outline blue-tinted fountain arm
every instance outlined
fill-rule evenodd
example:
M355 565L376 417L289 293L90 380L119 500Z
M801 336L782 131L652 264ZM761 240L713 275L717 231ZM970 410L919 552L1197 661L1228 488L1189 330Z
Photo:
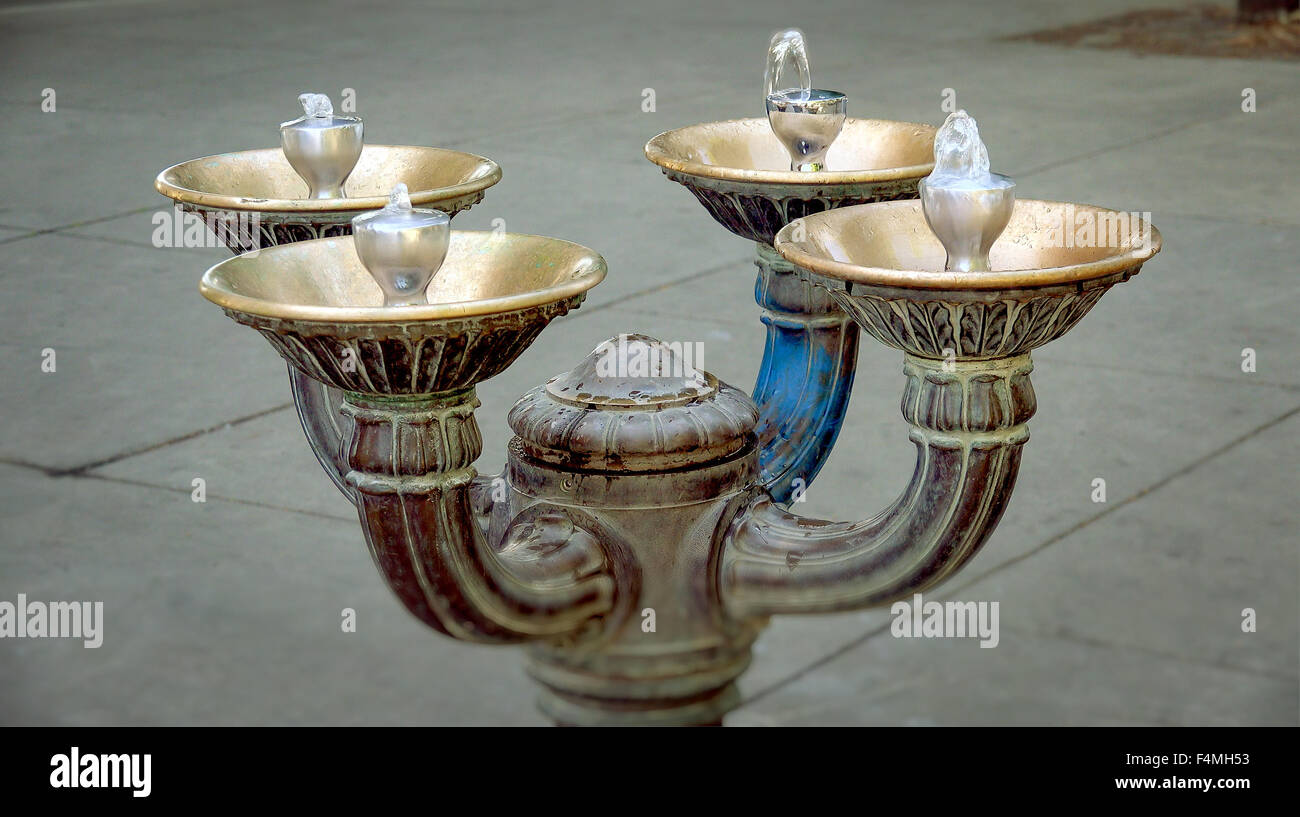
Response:
M766 485L779 503L796 498L811 484L833 447L850 396L856 363L858 330L826 293L806 284L769 244L759 241L755 295L767 332L763 360L753 395L761 413L758 428L760 469ZM790 171L812 174L825 170L826 155L847 120L847 100L842 92L813 89L805 38L799 29L776 31L769 45L764 82L765 106L771 128L790 156ZM793 67L799 84L793 87L785 77Z
M833 448L846 412L854 379L858 350L859 328L824 291L807 284L770 246L759 243L755 295L767 331L763 357L753 396L760 414L757 430L760 468L764 482L776 502L785 503L811 484Z

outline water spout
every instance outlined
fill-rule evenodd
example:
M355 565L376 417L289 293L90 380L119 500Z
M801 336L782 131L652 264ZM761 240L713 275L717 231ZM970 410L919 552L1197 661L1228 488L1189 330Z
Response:
M769 47L765 73L765 100L770 126L791 156L791 171L814 172L824 170L827 153L842 129L846 118L846 96L839 92L812 88L809 62L803 33L796 28L775 33ZM792 61L801 84L797 87L783 87L780 78Z

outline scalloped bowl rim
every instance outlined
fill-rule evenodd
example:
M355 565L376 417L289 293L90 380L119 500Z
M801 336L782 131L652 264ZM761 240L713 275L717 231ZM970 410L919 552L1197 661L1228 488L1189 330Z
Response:
M470 241L480 244L504 238L514 241L540 241L571 248L574 274L559 283L543 288L497 297L400 307L366 306L354 307L292 304L239 294L220 284L230 267L256 262L257 254L310 253L331 242L345 242L353 253L352 236L331 237L275 246L223 260L206 271L199 284L200 293L208 300L224 309L264 319L326 324L380 324L403 325L505 314L550 305L584 293L601 282L607 274L607 265L603 257L589 248L563 239L520 233L497 233L490 231L452 231L452 250ZM453 251L448 253L448 263L452 260Z
M253 157L258 154L281 153L281 148L261 148L211 155L181 162L164 169L155 179L154 188L164 196L182 203L227 210L240 211L325 214L380 209L388 203L389 195L330 199L288 199L254 198L215 193L191 189L174 180L176 175L189 166L207 162L219 162L231 157ZM445 187L410 191L411 202L416 206L429 205L485 190L502 180L502 170L496 162L480 155L451 149L422 146L366 144L363 149L401 149L428 152L434 160L437 154L453 154L474 159L486 172L461 183Z
M679 154L666 149L665 144L671 136L688 134L693 131L722 126L755 123L767 124L767 120L759 117L750 117L695 124L662 132L647 142L644 148L645 157L661 168L695 177L727 181L800 186L816 186L861 184L902 180L927 176L934 168L933 160L922 164L899 167L837 171L821 171L814 173L729 167L680 158ZM928 130L931 134L929 142L932 146L935 127L927 124L902 121L849 117L846 123L887 125L891 127L912 127Z
M789 236L801 221L806 235L809 228L807 222L821 221L847 223L869 212L866 208L912 208L923 221L919 199L857 205L820 212L791 222L777 233L773 247L787 261L807 271L830 278L855 284L925 290L974 291L1009 289L1027 289L1080 283L1106 277L1144 263L1162 249L1161 232L1144 218L1139 223L1151 229L1150 245L1139 245L1106 257L1081 263L1050 267L976 272L908 270L861 265L837 260L805 250L807 242L793 242ZM1069 207L1101 213L1128 215L1119 211L1088 204L1030 199L1016 199L1016 210L1026 206Z

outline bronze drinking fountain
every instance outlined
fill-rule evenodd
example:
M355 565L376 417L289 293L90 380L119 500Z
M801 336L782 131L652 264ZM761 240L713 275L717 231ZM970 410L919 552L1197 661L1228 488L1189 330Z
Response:
M501 175L494 162L450 150L366 146L331 199L324 169L347 139L310 134L312 150L252 151L186 162L160 174L157 189L189 207L264 214L268 248L231 247L238 254L205 272L200 291L236 321L258 330L287 361L305 435L327 473L356 507L375 565L404 606L435 631L470 642L525 645L544 714L564 725L715 725L740 702L736 681L748 666L751 646L773 614L845 611L884 604L940 583L973 557L991 534L1010 498L1034 406L1030 352L1071 329L1110 287L1129 278L1161 247L1155 228L1104 209L1015 199L1015 185L991 172L973 120L955 113L943 127L845 118L843 95L811 89L801 37L785 31L774 38L767 92L771 118L706 124L661 134L646 146L646 155L696 196L720 223L759 246L757 295L769 336L754 397L683 361L673 346L639 334L610 339L579 364L523 395L507 415L513 436L504 473L480 477L473 465L481 453L475 386L507 368L553 319L577 308L607 270L597 252L562 240L528 235L450 230L450 215L476 201ZM804 519L790 508L791 491L812 481L835 440L851 391L859 330L904 353L902 411L918 453L914 475L893 504L862 522ZM1085 246L1057 240L1066 211L1114 224L1113 239ZM790 60L799 68L801 87L783 87L776 79Z

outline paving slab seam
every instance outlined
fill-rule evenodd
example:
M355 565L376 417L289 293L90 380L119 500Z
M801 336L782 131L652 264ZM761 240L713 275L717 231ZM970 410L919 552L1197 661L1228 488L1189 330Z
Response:
M32 229L32 232L23 235L0 240L0 245L37 236L64 232L142 213L156 210L155 205L137 208L87 220L80 221L54 227L36 229L24 227L15 227L11 229Z
M68 468L59 468L11 459L0 459L4 463L41 470L48 476L53 478L85 476L89 471L141 455L154 452L176 444L186 442L213 432L235 427L250 421L293 408L293 402L286 402L252 414L243 416L208 427L199 429L180 436L116 454L96 461Z
M355 514L334 514L261 502L211 493L205 493L205 502L213 500L263 509L309 516L315 518L354 523L356 519ZM87 473L74 475L74 478L100 481L156 490L187 496L192 495L192 489L188 487L176 487L126 478Z
M1076 533L1163 488L1231 450L1300 413L1299 405L1214 449L1162 478L1070 527L1046 540L1030 550L1016 556L981 574L973 575L968 572L961 575L969 580L954 585L950 593L959 591L1025 560L1066 539Z
M3 239L0 239L0 245L8 244L34 237L47 234L54 231L48 230L34 230L24 234ZM32 228L11 228L16 229L30 230Z
M800 668L790 675L772 683L753 694L744 694L741 708L748 706L787 686L792 684L820 668L828 665L874 637L891 629L890 623L870 630Z
M1297 680L1298 676L1215 662L1199 661L1186 655L1155 650L1144 646L1111 642L1063 633L1041 633L1014 627L1003 627L1002 631L1040 638L1068 642L1105 650L1123 650L1191 665L1197 667L1265 679L1292 682ZM741 708L748 707L773 693L798 681L813 672L829 665L876 637L890 631L892 625L886 624L868 631L785 677L766 686L752 694L744 696ZM951 595L945 592L939 599L947 599Z
M1240 115L1240 112L1232 111L1221 116L1208 119L1199 119L1186 122L1132 139L1107 145L1078 155L1047 163L1015 174L1017 179L1025 178L1046 171L1068 166L1077 162L1097 157L1115 151L1121 151L1131 147L1160 139L1170 135L1202 125L1214 124Z
M577 319L595 312L622 304L634 299L658 293L679 285L684 284L746 264L753 259L749 256L744 256L667 282L620 296L609 301L594 305L589 307L585 305L571 314L571 319Z
M707 320L712 324L725 325L745 329L752 328L756 323L752 320L745 320L739 317L733 318L726 318L708 315ZM661 310L638 308L637 313L643 315L672 319L685 319L690 320L696 317L685 313L675 313L665 312ZM702 321L706 318L697 318Z
M62 2L34 3L0 8L0 16L9 16L40 13L60 13L70 11L75 12L114 8L123 8L140 5L163 5L170 0L66 0Z
M473 150L473 142L488 138L513 137L539 131L558 125L567 125L615 116L627 112L629 106L625 103L575 115L566 115L545 119L535 119L519 127L506 130L493 129L473 134L463 138L440 143L441 147ZM686 94L674 97L674 102L696 108L701 104L717 98L731 99L736 87L716 88L696 94ZM822 69L832 73L838 70L851 70L860 64L860 60L853 59L829 64ZM613 160L619 164L629 164L642 165L644 158L639 150L627 160ZM647 132L647 139L656 134ZM524 150L525 155L533 155L530 151ZM542 155L550 156L551 154L542 151Z
M1049 363L1054 367L1077 367L1160 377L1171 377L1183 380L1199 381L1228 384L1249 388L1270 388L1293 392L1300 392L1300 383L1287 383L1261 379L1253 374L1248 377L1239 378L1232 375L1224 375L1180 372L1167 369L1155 370L1139 367L1128 366L1117 362L1096 363L1069 358L1060 358L1050 354L1040 354L1035 350L1034 359L1035 363ZM1233 363L1237 362L1238 358L1232 358Z
M1096 648L1129 650L1159 658L1186 663L1198 667L1275 680L1296 682L1300 676L1292 674L1212 661L1201 661L1184 654L1164 651L1146 646L1108 641L1075 633L1044 633L1012 626L999 625L999 632L1054 639Z
M1183 213L1171 211L1162 211L1162 218L1173 219L1182 219L1206 221L1213 223L1264 227L1269 228L1285 228L1300 227L1300 221L1292 222L1264 218L1258 219L1239 219L1199 213Z
M54 235L82 240L99 242L138 249L160 249L149 242L131 240L105 236L99 236L74 232L67 232L59 231Z
M37 471L48 477L54 477L57 470L52 468L25 460L14 458L4 457L0 457L0 465L4 465L31 470Z
M95 480L180 494L188 496L192 494L192 488L180 488L137 480L94 473L51 473L49 469L29 462L7 458L0 458L0 464L37 471L50 478L63 478ZM217 494L207 493L205 498L231 503L346 522L355 522L354 516L333 514L265 503Z

